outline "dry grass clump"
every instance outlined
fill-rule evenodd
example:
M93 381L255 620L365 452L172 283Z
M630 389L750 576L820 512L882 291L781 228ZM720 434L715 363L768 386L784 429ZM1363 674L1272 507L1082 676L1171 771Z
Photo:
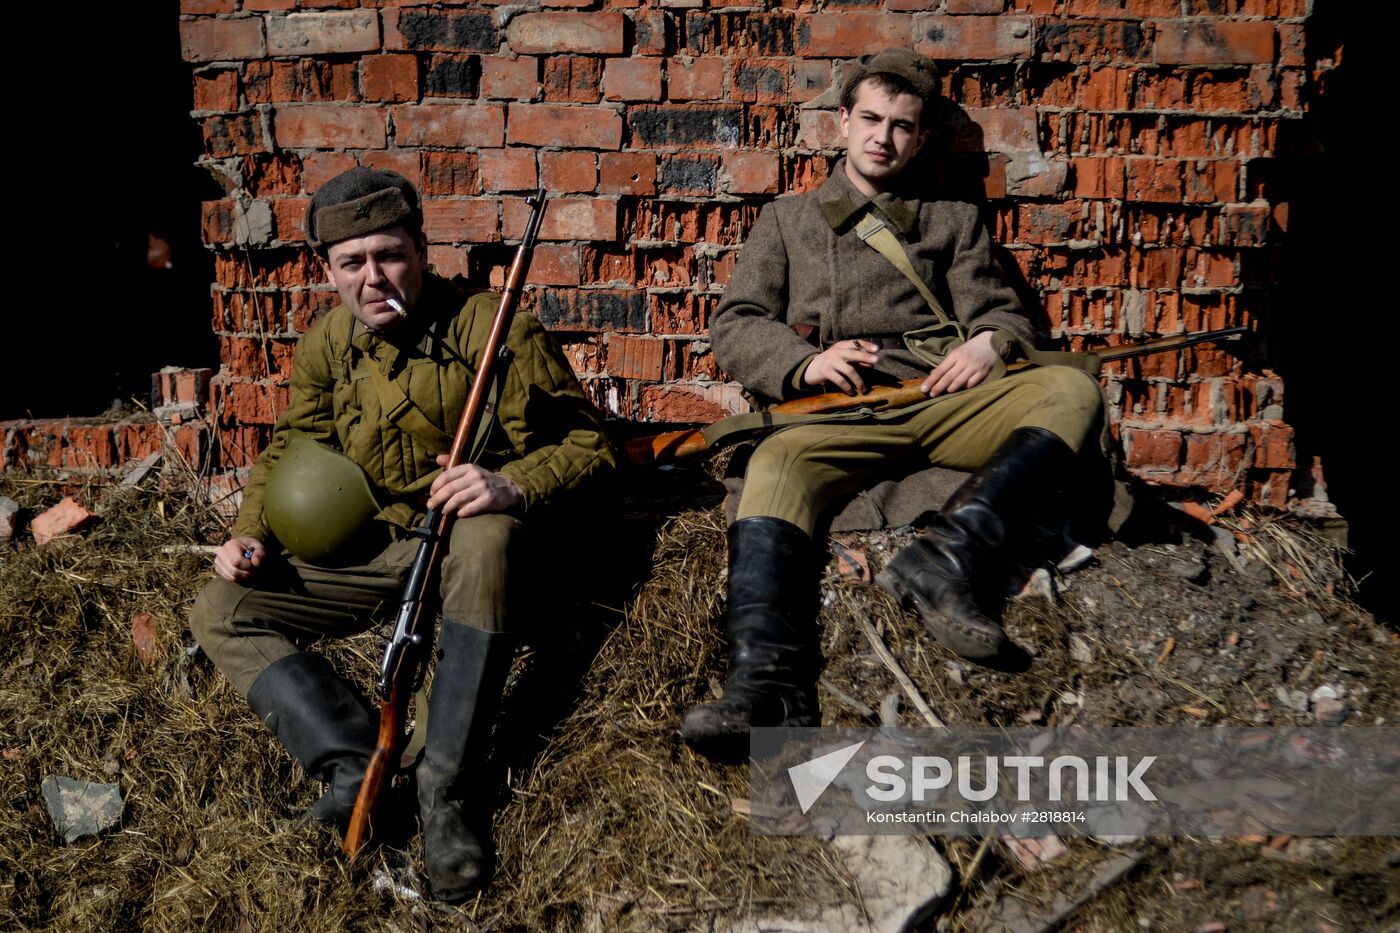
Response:
M748 796L747 769L717 767L693 755L678 738L679 717L722 678L723 519L718 509L682 512L657 533L651 518L631 515L619 524L639 559L608 596L598 575L618 562L612 543L583 542L609 558L575 560L594 578L587 586L551 585L577 600L533 621L498 740L498 761L510 771L495 823L500 862L495 883L477 899L456 909L426 899L420 877L421 842L387 844L348 864L335 839L291 820L320 794L191 641L185 614L209 572L209 555L180 548L221 541L224 529L187 483L173 479L156 489L78 491L102 516L83 537L40 548L25 540L0 556L0 929L296 929L689 930L741 916L798 916L833 903L859 903L859 894L830 849L816 839L754 837L734 802ZM822 586L823 707L827 724L871 724L894 715L906 727L921 723L865 633L869 622L926 701L951 725L1044 723L1163 724L1201 721L1185 708L1200 706L1214 722L1251 722L1277 683L1306 691L1322 680L1344 684L1358 722L1398 715L1400 660L1373 626L1327 591L1336 578L1322 544L1255 519L1256 563L1308 572L1307 602L1239 569L1200 542L1105 547L1096 566L1073 575L1067 599L1009 606L1006 623L1015 641L1036 653L1022 670L993 670L957 661L877 588L854 583L829 566ZM1090 928L1119 928L1146 914L1168 929L1208 921L1238 899L1231 888L1189 905L1168 890L1181 877L1215 878L1224 858L1247 886L1301 885L1318 877L1335 889L1289 918L1346 904L1350 886L1380 879L1382 855L1353 840L1280 867L1225 844L1151 841L1148 861L1075 917ZM1070 840L1070 854L1039 873L1025 873L1001 849L973 839L937 843L959 869L961 890L944 910L954 929L982 929L1000 896L1047 902L1075 886L1106 857L1094 841ZM119 827L64 847L42 803L40 781L54 773L119 785L125 804ZM376 669L382 636L372 632L325 649L338 668L366 683ZM64 492L56 481L0 475L0 489L34 513ZM143 611L158 622L158 654L143 662L132 645L131 617ZM877 569L910 535L906 529L853 540ZM1369 897L1345 917L1368 918L1391 902ZM1268 722L1288 722L1277 703Z
M0 927L26 929L405 929L478 924L487 929L680 929L708 925L711 915L771 909L776 914L848 898L847 880L815 841L754 838L730 801L747 796L746 770L714 767L683 748L676 729L684 707L704 695L721 640L712 619L722 587L723 533L715 513L684 514L659 536L652 575L599 644L570 714L541 737L498 736L513 778L497 820L500 866L495 884L479 899L456 909L425 899L417 872L422 843L376 849L350 866L338 853L338 841L291 820L319 794L193 643L185 623L188 607L209 573L209 555L181 548L218 542L224 533L210 510L185 488L116 492L94 486L79 493L102 517L85 536L41 548L26 540L0 555L0 749ZM50 773L119 785L125 803L121 824L102 836L64 846L43 806L39 783ZM376 665L380 640L372 633L326 649L336 666L364 681ZM59 483L3 477L0 488L34 514L60 497ZM149 612L158 622L158 656L143 664L132 645L131 618ZM531 669L549 666L543 643L518 666L515 707L542 688Z

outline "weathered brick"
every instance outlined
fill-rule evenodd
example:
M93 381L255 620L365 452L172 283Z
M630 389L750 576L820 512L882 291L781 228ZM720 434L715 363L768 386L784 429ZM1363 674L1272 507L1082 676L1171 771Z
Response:
M1196 160L1187 162L1184 167L1185 185L1185 202L1191 203L1231 202L1236 200L1239 175L1239 164L1233 161L1215 160Z
M622 133L622 118L614 111L604 109L530 104L517 104L510 107L507 140L513 144L542 146L575 147L614 150L620 148Z
M239 85L238 72L232 68L195 74L194 104L195 110L212 111L233 111L238 109L238 89Z
M846 57L864 54L873 49L892 47L909 47L913 18L907 15L894 13L820 13L798 17L796 29L797 51L802 55L822 57Z
M1124 160L1118 157L1085 157L1070 160L1073 182L1072 192L1076 197L1097 198L1123 198L1126 194Z
M180 13L184 15L209 15L230 14L235 11L235 0L180 0Z
M1227 205L1221 216L1222 242L1226 244L1241 247L1254 247L1264 245L1267 241L1270 224L1270 210L1268 206L1240 205Z
M533 190L538 187L535 150L531 149L482 149L480 153L480 173L484 190L500 192Z
M1033 19L1027 16L967 16L963 17L921 14L915 20L915 50L935 60L1012 60L1029 58L1033 52L1034 36Z
M366 152L361 154L360 161L365 167L392 170L404 176L421 188L424 182L421 170L422 166L419 150L410 149L386 149Z
M469 248L453 245L430 243L428 247L428 261L434 268L437 274L449 278L460 276L469 279L480 276L480 269L473 264Z
M697 156L693 157L668 157L660 160L657 181L658 190L671 195L710 196L714 194L717 182L719 161L717 157Z
M545 100L559 102L596 103L601 97L601 83L602 71L599 59L579 56L551 56L544 59L544 69L541 85Z
M296 242L305 240L304 219L310 202L310 198L277 198L272 201L272 209L276 239L286 242Z
M1155 431L1124 427L1122 431L1122 442L1124 447L1125 461L1129 469L1153 473L1160 472L1174 472L1180 463L1183 440L1181 433L1173 431Z
M461 56L438 53L432 55L426 70L425 81L425 96L474 99L478 96L481 83L482 61L478 55Z
M376 55L363 58L360 64L361 93L364 100L397 102L416 101L419 95L417 58L411 55Z
M622 101L653 101L661 99L661 62L656 59L615 59L607 62L604 69L603 85L606 99Z
M605 152L600 155L599 194L646 195L656 193L657 159L652 152Z
M441 196L462 196L479 194L481 189L478 154L473 152L453 151L426 151L421 156L422 176L421 194L428 197Z
M278 145L291 148L354 148L369 149L382 148L386 145L387 137L384 111L380 108L364 106L353 107L313 104L284 104L277 107L272 129Z
M663 378L663 362L665 354L665 341L653 337L618 334L609 334L605 340L606 351L606 374L616 377L657 381Z
M72 424L65 432L62 456L62 466L69 469L90 470L111 468L115 464L116 446L111 425L93 425L87 426ZM50 514L46 513L34 519L33 528L37 544L45 542L41 539L40 522ZM69 529L54 532L60 534ZM94 517L89 513L87 519Z
M667 97L672 100L716 100L723 96L723 87L725 70L724 61L718 58L705 57L688 59L673 58L669 61L667 73Z
M832 149L841 148L843 144L837 114L831 111L817 110L805 110L799 112L799 122L797 142L800 147L811 149Z
M423 202L424 230L430 242L442 243L465 242L491 242L499 239L499 201L493 198L465 199L425 198Z
M162 426L154 421L121 424L117 432L117 456L119 461L123 463L142 459L151 454L159 452L162 448L164 433Z
M1250 434L1255 450L1253 466L1257 468L1291 470L1297 466L1292 428L1282 423L1250 424Z
M423 104L394 106L390 111L395 125L397 142L399 146L498 147L502 144L505 122L505 110L502 106L478 104Z
M597 154L590 151L544 151L539 154L541 185L550 191L565 192L591 192L597 187Z
M736 194L777 194L779 177L779 155L773 152L733 151L725 154L724 163L728 192Z
M1212 20L1175 20L1157 22L1152 59L1159 64L1251 64L1273 62L1275 47L1274 25L1269 22L1239 22Z
M1177 478L1179 482L1203 485L1213 488L1232 484L1234 479L1239 473L1249 438L1242 434L1208 434L1192 433L1185 436L1185 448L1182 465Z
M350 102L359 100L354 63L306 59L293 61L274 60L247 63L244 70L244 93L250 103L309 102Z
M539 92L539 70L538 59L531 57L508 59L489 57L482 61L481 92L486 98L532 100Z
M645 290L589 289L542 289L537 297L536 314L546 326L562 330L620 333L643 333L647 326L647 296Z
M241 113L211 117L203 121L202 129L205 151L214 158L226 158L233 155L247 155L264 149L260 125L255 114Z
M527 278L527 284L561 286L578 286L581 280L580 249L577 245L543 243L536 246Z
M1040 22L1035 32L1039 47L1045 57L1052 60L1081 62L1103 60L1113 63L1142 62L1151 60L1151 31L1140 22L1106 21L1086 23L1057 19Z
M234 214L235 202L231 200L203 201L201 221L203 242L210 245L230 243L234 240Z
M618 208L615 201L599 198L551 198L540 226L540 239L545 240L563 241L580 240L617 240L619 228ZM507 230L524 230L530 208L523 200L513 199L505 203L505 224Z
M660 148L705 145L732 147L740 144L744 134L744 115L741 107L726 105L696 106L660 106L636 106L629 110L630 125L635 141L641 145Z
M1038 150L1036 115L1034 108L964 108L971 122L960 123L948 143L949 149L955 152L1004 152Z
M625 50L625 16L621 13L599 12L576 13L572 12L550 12L546 13L523 13L512 19L508 28L507 37L511 50L518 54L545 54L554 55L562 53L601 54L622 54Z
M1143 201L1176 202L1182 200L1182 162L1175 160L1160 160L1149 158L1129 158L1126 162L1126 186L1127 196L1130 200Z
M293 13L283 16L271 16L266 19L267 43L268 54L275 56L307 56L375 51L380 47L379 17L373 10L317 13Z
M686 14L680 43L692 54L740 52L746 54L791 56L795 51L794 34L794 15L788 12L774 13L739 12L692 12Z
M1277 30L1279 45L1278 64L1283 67L1303 67L1307 66L1306 41L1306 31L1303 25L1299 24L1279 24Z
M198 62L263 58L266 53L262 18L254 17L235 19L207 19L180 21L179 28L181 54L183 61Z
M787 61L750 59L735 62L731 83L731 98L735 100L752 101L785 101L789 99L790 65Z
M641 417L646 420L675 423L710 423L731 415L746 411L749 407L737 385L712 384L708 385L671 384L667 385L643 385L641 389Z
M633 54L647 56L663 56L667 53L668 43L667 14L663 11L655 10L639 11L632 15L634 36Z
M795 63L791 91L792 100L798 104L816 97L832 86L832 66L830 62L821 60L802 60Z
M486 12L471 12L449 13L425 10L405 9L383 11L384 48L394 50L416 50L458 52L465 51L496 52L499 45L499 38L492 13Z
M1004 12L1006 0L946 0L946 12L951 15L995 15Z

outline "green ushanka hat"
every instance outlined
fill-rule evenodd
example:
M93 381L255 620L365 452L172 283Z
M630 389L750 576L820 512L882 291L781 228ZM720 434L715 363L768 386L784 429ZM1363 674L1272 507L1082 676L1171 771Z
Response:
M910 85L925 102L931 101L938 97L940 92L937 69L932 61L908 49L894 48L859 57L856 66L846 78L842 85L841 100L845 101L860 81L875 75L889 75L900 79Z
M393 171L358 167L340 174L322 185L313 197L304 222L308 240L315 249L323 249L338 242L402 224L415 229L421 227L422 217L418 192L407 178Z

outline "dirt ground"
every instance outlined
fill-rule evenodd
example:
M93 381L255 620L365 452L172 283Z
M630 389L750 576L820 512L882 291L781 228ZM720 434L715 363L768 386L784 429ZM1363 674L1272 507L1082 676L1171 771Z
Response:
M423 898L419 841L391 841L350 865L338 854L337 841L292 819L319 794L192 643L184 615L208 572L209 556L189 547L217 543L223 531L209 506L173 477L128 490L66 484L47 476L0 476L0 491L33 515L72 491L102 517L84 535L38 548L25 532L0 551L0 929L558 929L695 930L748 914L794 916L857 896L839 860L817 839L754 837L735 802L747 796L746 768L720 768L690 754L677 735L681 712L721 682L724 545L718 498L705 475L680 473L638 483L608 539L568 541L561 561L587 571L564 587L571 601L530 621L496 747L502 787L496 830L501 860L496 882L477 900L453 909ZM822 586L823 708L827 724L869 725L900 687L862 634L861 619L872 622L921 694L949 725L1300 725L1326 718L1352 728L1400 719L1400 650L1394 633L1348 602L1336 551L1294 519L1230 512L1212 530L1184 517L1098 549L1089 565L1058 578L1055 595L1008 602L1007 631L1028 654L1021 669L995 670L956 660L858 572L879 570L911 529L841 537ZM1114 850L1088 839L1067 839L1065 854L1028 870L999 841L981 849L977 838L935 842L955 869L955 890L920 930L996 930L1013 900L1045 910L1122 850L1141 855L1136 867L1069 916L1063 928L1079 930L1374 930L1400 923L1400 842L1392 838L1145 839ZM117 827L64 846L46 809L39 785L50 774L118 785L124 804ZM366 682L376 666L382 636L374 631L326 650L338 668ZM143 657L133 645L133 617L152 616L156 646ZM904 704L899 722L916 727L920 719Z

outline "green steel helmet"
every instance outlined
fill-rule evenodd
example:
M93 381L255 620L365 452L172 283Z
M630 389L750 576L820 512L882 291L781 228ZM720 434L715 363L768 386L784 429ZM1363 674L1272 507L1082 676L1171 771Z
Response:
M380 509L363 469L348 457L313 440L303 432L291 430L285 449L272 468L265 487L264 512L267 523L280 542L295 556L313 563L331 556L351 540Z

